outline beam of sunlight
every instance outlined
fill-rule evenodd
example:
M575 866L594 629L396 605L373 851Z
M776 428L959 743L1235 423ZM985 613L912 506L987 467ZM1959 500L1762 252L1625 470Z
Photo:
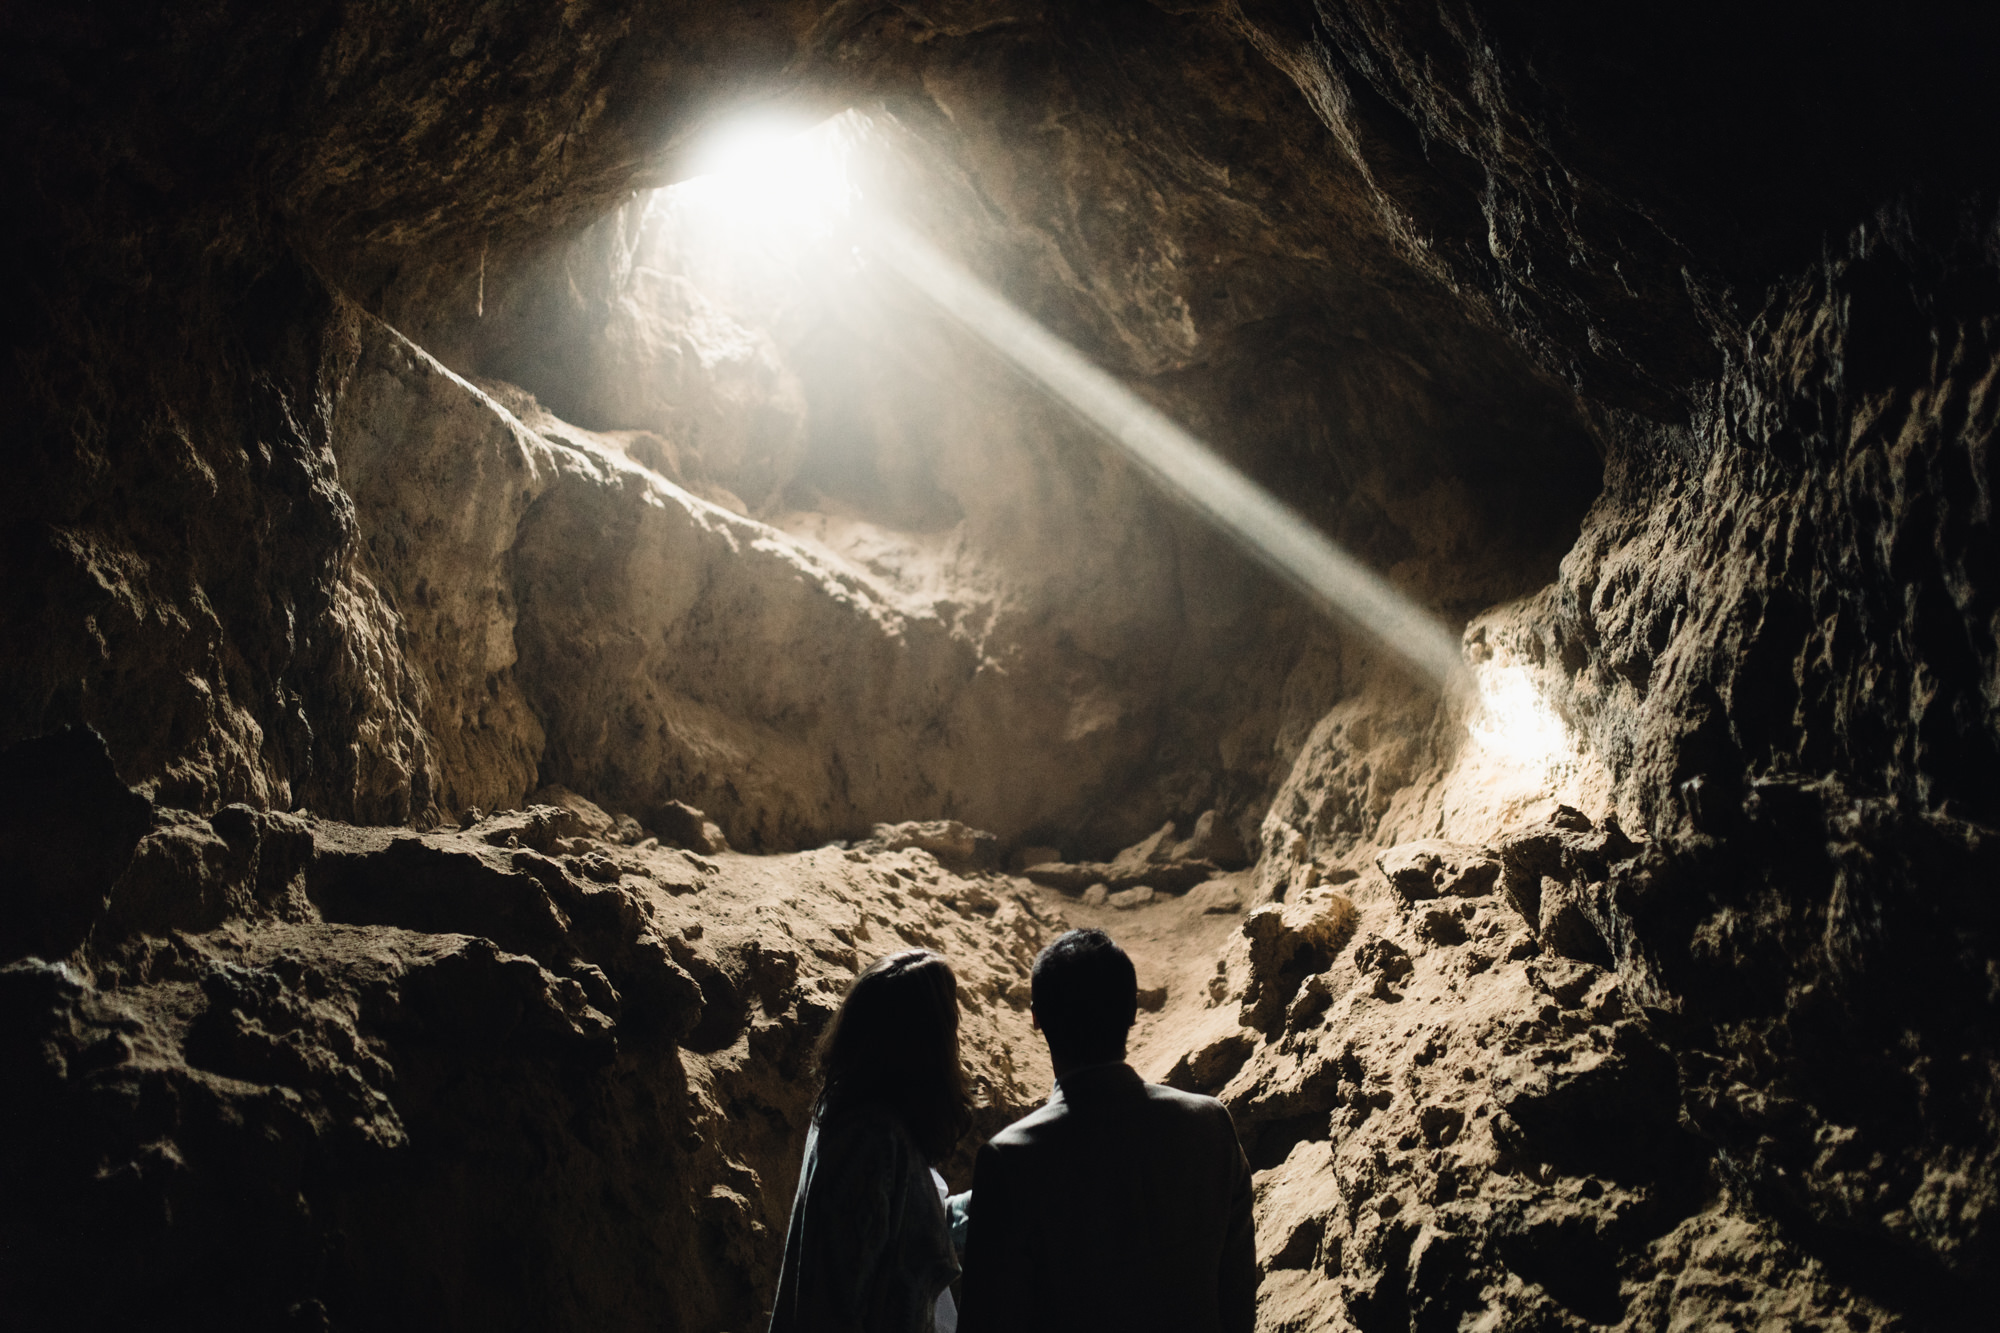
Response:
M662 193L688 219L702 218L720 249L785 254L802 271L840 267L829 243L851 243L950 315L1017 370L1110 439L1169 491L1227 533L1263 564L1325 606L1342 613L1440 685L1462 682L1466 674L1458 635L1116 379L895 218L881 200L864 207L848 167L870 131L867 119L852 110L802 132L796 122L747 118L720 126L695 162L702 174Z
M856 242L862 249L968 329L1004 359L1110 439L1169 490L1230 535L1262 563L1322 603L1341 612L1442 686L1457 682L1465 676L1459 636L1342 549L1131 390L900 222L875 211L857 219Z

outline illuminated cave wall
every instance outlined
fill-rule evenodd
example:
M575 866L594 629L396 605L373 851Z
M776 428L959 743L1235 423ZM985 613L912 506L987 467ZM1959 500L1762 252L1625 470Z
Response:
M1959 1326L1991 1302L1995 1153L1992 849L2000 700L1991 509L1996 237L1984 15L1958 8L1885 22L1805 7L1512 10L1467 0L1420 14L1367 4L818 6L746 10L16 6L0 23L18 236L9 257L0 734L6 749L0 1302L84 1324L746 1328L755 1318L802 1122L802 1051L841 979L882 941L927 935L964 954L989 1123L1035 1096L1014 971L1057 900L988 875L987 853L876 848L767 859L637 845L588 805L414 835L559 782L660 827L689 796L760 851L946 813L1088 858L1218 805L1255 846L1241 907L1281 893L1166 1000L1184 1045L1172 1076L1229 1100L1257 1164L1266 1327ZM919 219L1022 303L1439 612L1471 625L1468 653L1562 718L1538 784L1354 637L1308 613L921 311L829 299L797 323L696 268L637 270L645 192L684 172L707 122L774 95L812 119L852 107L876 120ZM743 356L664 373L700 298L744 331ZM634 399L611 365L675 388ZM978 679L983 654L1017 666L1001 689Z
M781 847L861 831L879 817L958 817L1003 835L1104 854L1219 805L1249 839L1299 738L1344 686L1325 620L1167 499L1133 466L852 250L852 239L800 219L820 202L794 189L767 200L723 180L639 198L517 275L488 268L483 307L429 336L500 398L525 388L548 410L699 495L843 557L911 619L901 666L861 666L830 630L790 651L760 652L759 613L741 605L715 613L720 633L664 628L661 655L641 667L582 664L598 635L656 637L646 606L576 610L572 584L601 589L598 542L587 523L511 551L522 596L517 676L548 732L544 776L639 809L674 796L710 809L742 846ZM1599 459L1568 406L1493 337L1438 308L1422 333L1397 298L1362 281L1359 256L1314 245L1244 162L1229 195L1186 208L1149 176L1222 169L1189 145L1161 158L1130 144L1064 167L1059 178L1080 200L996 199L978 171L998 171L1003 150L954 133L934 108L922 133L881 107L820 136L862 211L841 225L866 227L871 208L908 217L1023 295L1040 288L1051 319L1105 319L1104 274L1045 252L1065 238L1094 255L1152 254L1144 304L1111 309L1113 345L1072 326L1094 354L1121 359L1143 388L1421 598L1457 617L1542 584L1596 487ZM874 701L828 705L819 677L883 677L877 691L927 702L892 718ZM1293 95L1247 57L1226 89L1249 104ZM1043 154L1110 137L1111 108L1083 103L1077 124ZM813 768L838 770L846 786L797 806L767 789L804 787ZM758 657L761 700L734 696L730 657ZM1196 301L1234 286L1261 290L1266 302L1194 312ZM1078 97L1074 63L1040 57L1059 97ZM1153 207L1105 228L1115 200L1137 193ZM1188 262L1218 230L1243 253ZM717 716L765 722L789 710L793 720L741 736ZM1338 460L1333 481L1305 482L1319 457ZM695 717L654 722L680 700Z

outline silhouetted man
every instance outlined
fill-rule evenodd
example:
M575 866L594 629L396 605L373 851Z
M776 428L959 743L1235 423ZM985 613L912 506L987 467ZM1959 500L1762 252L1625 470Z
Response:
M1249 1333L1254 1323L1256 1285L1250 1171L1226 1109L1216 1100L1146 1083L1124 1061L1128 1032L1136 1016L1136 977L1130 958L1101 930L1066 932L1037 957L1032 978L1033 1021L1048 1043L1058 1087L1046 1105L996 1135L978 1155L972 1192L960 1333L1119 1333Z

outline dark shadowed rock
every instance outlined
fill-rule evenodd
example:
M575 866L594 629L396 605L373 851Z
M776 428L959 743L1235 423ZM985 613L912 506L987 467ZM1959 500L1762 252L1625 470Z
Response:
M0 961L35 954L51 960L67 955L83 943L152 820L151 803L121 782L102 738L89 728L74 726L0 750L0 876Z
M1197 817L1187 837L1172 846L1168 859L1209 861L1224 869L1237 869L1247 863L1248 856L1236 831L1220 811L1211 809Z
M730 850L727 841L718 825L707 818L703 811L680 801L669 801L653 808L650 817L665 841L688 850L703 853L712 853Z

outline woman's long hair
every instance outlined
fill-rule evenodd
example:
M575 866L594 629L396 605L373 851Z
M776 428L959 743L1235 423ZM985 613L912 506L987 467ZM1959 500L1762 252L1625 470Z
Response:
M928 1160L934 1164L946 1158L971 1124L970 1098L959 1055L956 975L942 956L929 950L909 950L880 959L858 975L818 1043L814 1061L822 1085L816 1109L821 1113L866 1101L882 1103L897 1113Z

